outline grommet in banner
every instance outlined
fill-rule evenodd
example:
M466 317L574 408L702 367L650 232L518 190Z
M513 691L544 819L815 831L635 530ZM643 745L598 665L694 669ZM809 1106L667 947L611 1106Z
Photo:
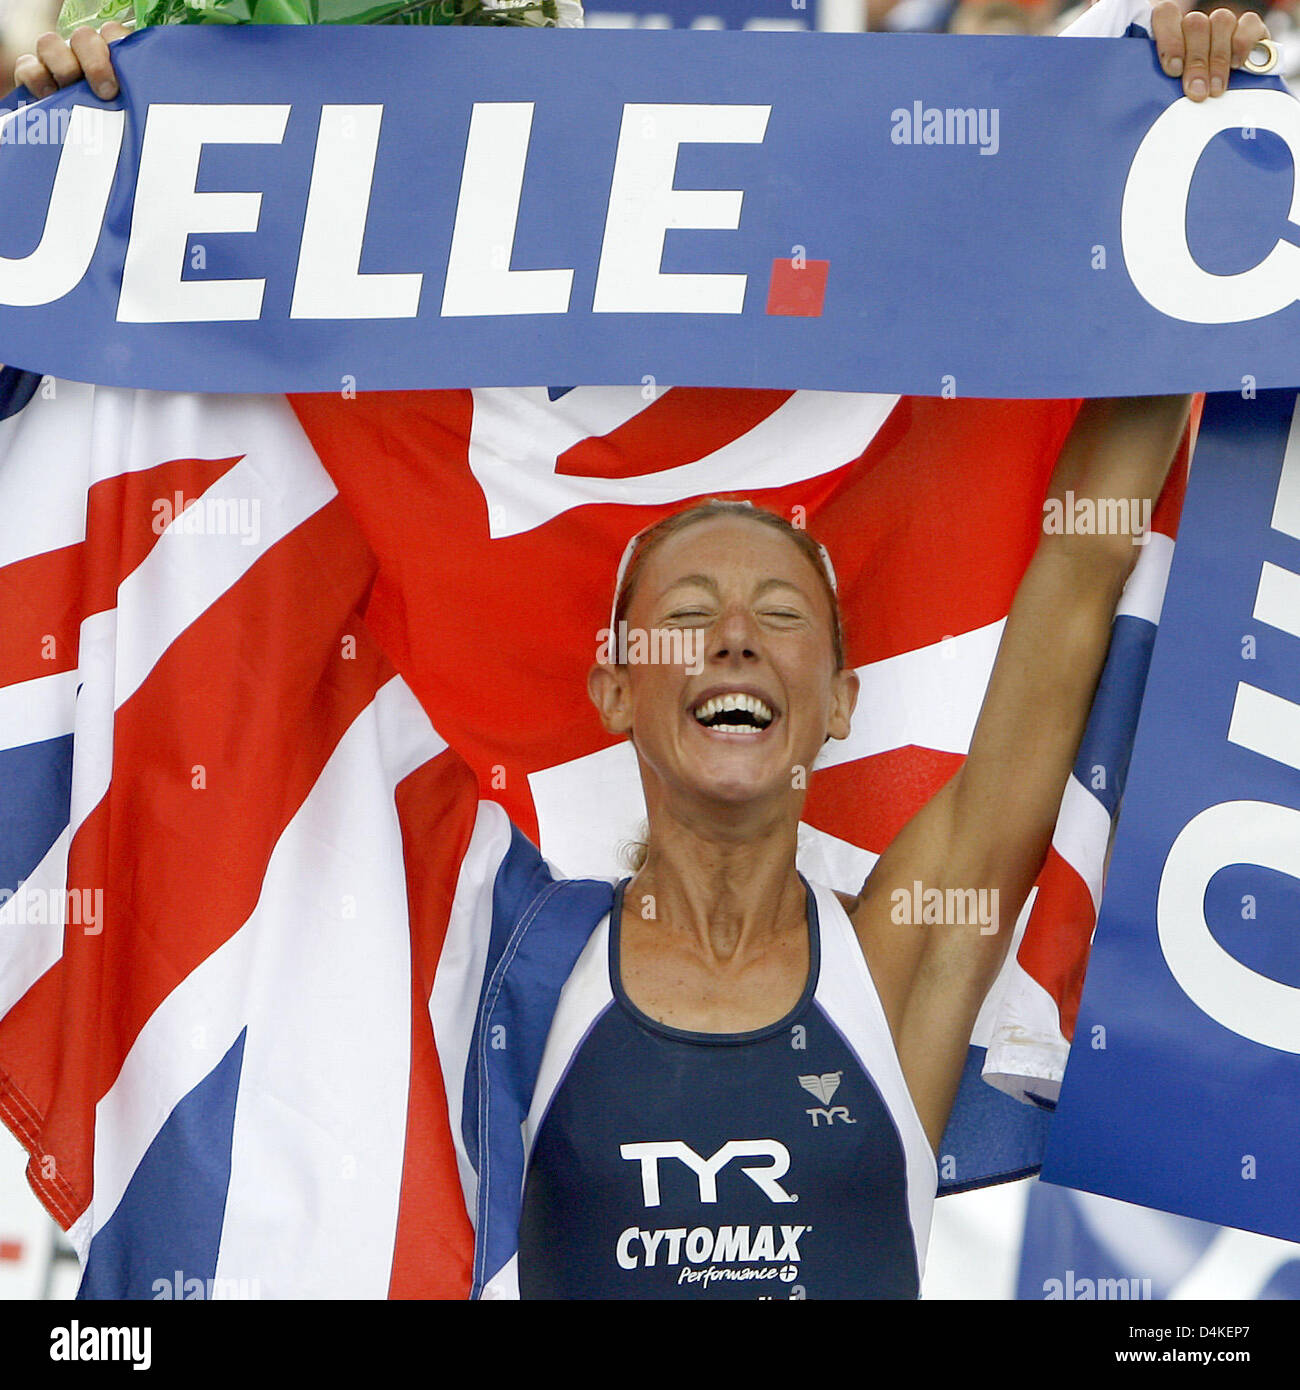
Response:
M1266 74L1276 69L1280 60L1280 51L1277 44L1272 39L1262 39L1256 43L1243 62L1243 70L1253 74ZM1263 49L1263 57L1257 56Z

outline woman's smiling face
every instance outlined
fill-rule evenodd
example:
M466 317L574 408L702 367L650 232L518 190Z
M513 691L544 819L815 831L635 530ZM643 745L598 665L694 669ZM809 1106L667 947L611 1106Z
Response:
M588 686L609 731L632 734L648 784L651 774L668 790L707 800L738 803L792 795L801 804L812 764L826 737L846 737L858 683L852 670L837 671L834 652L835 615L821 575L798 546L772 526L734 515L695 522L664 538L644 559L626 615L628 630L682 629L684 641L703 642L695 662L594 667Z

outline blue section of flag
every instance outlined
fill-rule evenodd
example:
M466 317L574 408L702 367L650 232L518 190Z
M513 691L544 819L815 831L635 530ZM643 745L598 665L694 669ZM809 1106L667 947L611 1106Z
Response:
M13 893L41 861L69 822L73 736L69 734L36 743L0 750L0 892Z
M939 1195L948 1195L1037 1173L1042 1162L1051 1115L1048 1109L1027 1105L985 1082L981 1076L987 1050L970 1046L958 1092L938 1153Z
M215 1276L230 1175L234 1118L246 1033L244 1029L218 1065L176 1106L138 1165L114 1213L93 1240L77 1298L150 1299L157 1295L156 1282L165 1279L173 1297L184 1297L184 1286L191 1280L201 1280L206 1295Z
M484 972L484 992L505 951L515 925L524 917L525 911L553 881L549 870L536 847L512 823L510 845L497 870L493 886L491 925ZM480 1005L470 1043L470 1060L464 1083L462 1135L471 1165L479 1166L479 1114L480 1074L472 1059L478 1056L484 1021L483 1011Z
M1156 633L1155 624L1128 614L1115 618L1108 655L1073 770L1076 780L1103 804L1113 819L1126 782L1135 730Z
M40 374L5 365L0 371L0 420L8 419L26 406L33 397L42 379Z
M593 931L612 906L614 888L605 881L575 879L553 883L539 894L520 918L484 988L479 1027L469 1065L478 1072L479 1095L483 1098L478 1115L478 1212L473 1297L517 1250L524 1158L521 1126L528 1113L547 1038L561 991Z

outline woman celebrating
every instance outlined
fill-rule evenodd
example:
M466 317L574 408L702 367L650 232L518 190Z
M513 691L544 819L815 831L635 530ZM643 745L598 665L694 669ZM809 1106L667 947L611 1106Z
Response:
M1132 535L1044 535L1016 594L966 763L894 839L855 898L804 882L795 867L797 833L810 769L824 740L848 736L858 679L845 664L832 574L814 542L779 518L736 503L709 503L671 516L634 541L613 610L630 632L683 629L702 634L702 663L594 666L588 686L606 728L634 743L649 817L644 861L580 956L559 1000L529 1111L517 1278L523 1297L790 1296L783 1280L808 1297L916 1296L936 1182L935 1155L960 1080L975 1017L1008 949L1012 928L1044 859L1107 649L1112 615L1138 551ZM1052 496L1155 499L1187 419L1186 399L1087 402L1053 473ZM996 903L990 922L961 910L932 925L898 922L893 903L919 883L948 903ZM485 1291L512 1294L512 1267Z

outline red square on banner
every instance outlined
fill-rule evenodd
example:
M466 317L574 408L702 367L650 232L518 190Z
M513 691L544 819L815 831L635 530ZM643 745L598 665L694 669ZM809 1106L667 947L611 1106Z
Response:
M0 1239L0 1262L15 1262L21 1259L23 1254L23 1241L14 1239Z
M815 317L822 313L829 268L829 260L806 260L799 262L784 258L773 261L766 314Z

